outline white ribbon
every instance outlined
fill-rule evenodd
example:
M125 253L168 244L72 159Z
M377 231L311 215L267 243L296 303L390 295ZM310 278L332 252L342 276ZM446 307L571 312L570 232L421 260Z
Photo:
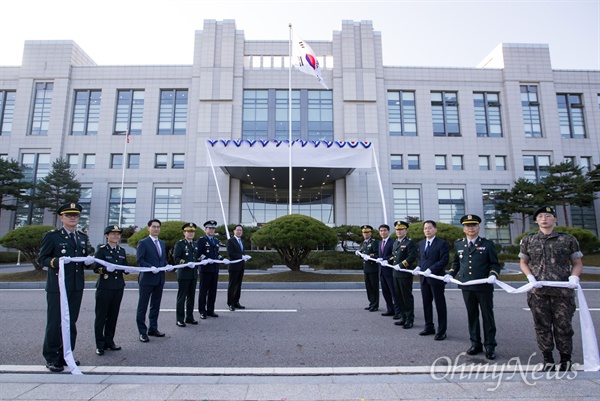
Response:
M60 296L61 318L61 327L63 346L63 356L71 372L71 374L82 375L82 374L75 362L72 351L70 339L70 314L67 295L64 269L65 271L63 256L59 260L59 286ZM70 258L71 261L82 262L87 258L84 257L79 257L75 258Z
M597 338L589 309L582 289L579 283L576 288L579 305L579 313L581 330L584 365L584 371L600 371L600 357ZM529 291L533 288L533 284L528 283L518 288L515 288L497 279L495 283L508 293L514 294L525 293ZM415 274L414 270L405 269L398 267L401 265L391 265L386 261L372 258L356 250L355 254L361 257L365 260L370 260L391 268L397 271ZM542 286L564 288L572 288L572 284L564 281L538 281ZM453 278L448 281L463 286L487 284L487 279L479 279L462 282ZM418 270L417 274L444 281L444 277L432 274L424 274L426 273ZM420 269L417 265L416 269Z

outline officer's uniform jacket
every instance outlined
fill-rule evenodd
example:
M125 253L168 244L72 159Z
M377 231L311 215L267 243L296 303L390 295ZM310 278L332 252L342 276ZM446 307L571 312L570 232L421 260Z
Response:
M206 234L197 240L198 250L198 255L201 259L202 254L207 259L218 260L222 260L223 258L219 253L219 241L215 238L209 238ZM200 266L200 273L219 273L219 263L208 263L208 264Z
M191 262L198 262L198 244L194 241L189 241L186 239L182 239L175 244L173 258L176 264L185 264ZM192 268L186 267L176 269L177 280L189 279L194 280L198 278L198 267L196 266Z
M76 245L74 244L65 228L50 231L44 234L40 247L40 251L38 262L48 270L46 288L46 292L59 292L58 278L59 266L59 258L64 256L73 257L85 257L89 255L90 243L87 235L80 231L76 231ZM65 265L65 285L67 291L76 291L83 290L85 281L84 276L84 268L85 266L83 262L72 262Z
M398 264L400 268L412 270L414 264L418 257L418 247L416 243L406 236L401 240L395 240L392 252L393 256L393 263L394 265ZM394 270L393 275L395 277L412 277L412 273L401 272Z
M117 290L125 288L124 271L122 270L115 270L111 272L104 266L98 263L94 264L94 272L100 274L96 283L96 288L103 289ZM108 244L104 244L99 247L94 256L96 259L100 259L113 264L118 265L127 266L126 251L118 245L114 249Z
M449 274L454 277L458 276L458 280L462 282L478 279L486 279L491 275L495 275L498 279L499 273L501 268L499 262L496 249L493 241L478 236L472 249L469 253L468 244L469 242L467 238L460 239L454 243L455 255ZM479 284L481 285L460 286L461 289L475 291L493 291L494 287L493 284Z
M372 238L366 240L365 239L361 245L360 252L369 256L374 259L378 259L379 250L378 241ZM378 273L379 269L377 262L369 260L363 262L364 273Z

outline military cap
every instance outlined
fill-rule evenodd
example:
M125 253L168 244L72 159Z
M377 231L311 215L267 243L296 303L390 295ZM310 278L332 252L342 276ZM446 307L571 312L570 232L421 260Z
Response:
M366 232L371 232L373 231L373 227L369 225L363 225L362 227L361 225L361 230L363 233Z
M80 204L76 203L67 203L62 205L57 209L57 213L58 215L62 215L68 213L75 213L79 214L81 213L83 208Z
M104 234L108 234L111 232L117 232L121 233L124 231L116 225L110 225L112 226L107 226L104 231Z
M478 216L473 214L469 214L462 217L461 216L460 223L464 225L467 224L477 224L481 223L482 219Z
M549 206L545 206L541 207L534 212L533 218L536 219L538 214L543 213L549 213L556 217L556 214L555 209Z
M214 220L209 220L204 223L204 227L207 228L215 228L217 226L217 222Z
M197 227L197 226L195 223L191 222L189 223L187 223L182 226L182 230L185 231L195 231Z
M395 229L408 229L410 224L404 221L395 221L394 224Z

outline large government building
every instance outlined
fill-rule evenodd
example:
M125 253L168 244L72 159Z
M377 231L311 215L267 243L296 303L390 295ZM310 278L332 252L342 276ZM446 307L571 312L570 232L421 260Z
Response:
M318 58L327 90L313 76L290 70L289 41L247 40L233 20L207 20L195 36L193 65L98 66L74 41L26 40L21 66L0 66L0 157L19 160L25 167L28 180L44 178L57 158L67 159L82 185L83 227L88 228L93 245L102 242L103 227L122 221L122 226L144 226L149 219L193 221L200 225L208 219L248 225L262 224L289 212L307 214L329 225L393 223L396 219L419 218L457 224L464 213L479 214L485 219L482 235L502 243L509 243L531 223L517 220L509 227L494 226L495 193L508 189L520 176L535 181L543 179L549 165L569 160L587 170L600 162L600 71L553 70L547 44L500 44L476 66L465 68L383 66L382 39L370 21L342 21L341 30L332 32L332 40L308 40ZM0 236L17 226L53 223L53 215L23 202L16 211L1 211ZM600 200L587 208L568 208L569 222L599 234ZM293 144L290 152L290 114ZM559 223L566 221L560 209Z

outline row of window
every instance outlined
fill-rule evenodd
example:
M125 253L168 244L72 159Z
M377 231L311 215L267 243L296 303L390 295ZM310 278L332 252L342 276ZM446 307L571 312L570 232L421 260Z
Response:
M414 154L408 154L406 157L407 169L412 170L418 170L421 168L420 161L420 155ZM399 170L404 169L404 155L400 154L392 154L390 157L392 170ZM463 155L451 155L449 159L451 163L450 168L452 170L464 170L464 159ZM435 166L436 170L448 170L448 155L435 155ZM500 171L504 171L507 169L506 160L506 156L494 156L494 162L495 170ZM479 170L491 170L490 163L490 155L479 155Z
M166 169L169 165L169 153L156 153L154 160L154 168L161 169ZM172 153L170 160L171 160L170 167L174 169L183 169L185 166L185 154L181 153ZM139 169L140 165L140 153L128 153L126 160L126 169ZM94 169L96 164L96 154L83 154L81 165L81 169ZM121 153L110 154L110 169L122 169L124 161L123 154ZM80 167L79 162L79 154L67 154L67 160L69 163L71 169L76 169Z

